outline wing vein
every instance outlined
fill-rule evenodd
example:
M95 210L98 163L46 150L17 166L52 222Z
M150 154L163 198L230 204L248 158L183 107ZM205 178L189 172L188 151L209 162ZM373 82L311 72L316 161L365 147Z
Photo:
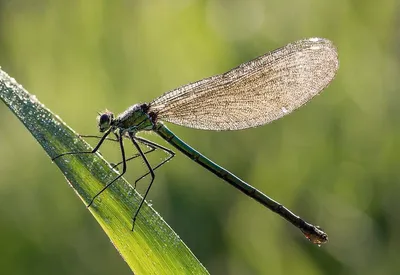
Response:
M210 130L236 130L259 126L270 122L290 113L306 103L324 89L334 77L339 65L338 56L335 46L328 40L320 38L310 38L292 43L247 62L225 73L200 80L180 87L164 94L150 103L150 111L157 114L158 119L189 127Z

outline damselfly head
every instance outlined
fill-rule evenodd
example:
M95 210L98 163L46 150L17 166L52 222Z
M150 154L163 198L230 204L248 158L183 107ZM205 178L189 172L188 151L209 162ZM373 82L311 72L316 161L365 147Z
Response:
M111 124L114 118L114 114L112 112L106 111L102 113L99 113L99 115L97 118L99 130L100 132L104 132L108 130L111 126Z

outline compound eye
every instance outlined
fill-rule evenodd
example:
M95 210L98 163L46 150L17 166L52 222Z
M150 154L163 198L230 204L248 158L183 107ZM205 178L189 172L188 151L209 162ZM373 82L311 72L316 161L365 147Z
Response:
M110 118L108 114L102 114L99 119L99 124L105 124L110 123Z

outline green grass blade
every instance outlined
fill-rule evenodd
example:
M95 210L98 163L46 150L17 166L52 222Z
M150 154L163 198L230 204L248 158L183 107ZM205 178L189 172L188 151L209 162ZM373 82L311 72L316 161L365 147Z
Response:
M140 202L141 198L125 180L121 179L100 196L89 209L121 255L135 274L209 274L206 270L173 230L169 227L156 211L146 204L142 208L135 226L135 232L130 231L132 214ZM91 150L90 146L83 140L57 116L51 112L12 78L0 69L0 97L5 103L21 121L45 150L51 158L63 152L74 151ZM110 164L97 154L85 154L83 155L69 156L57 159L55 163L60 169L71 186L86 205L90 202L91 198L107 183L117 175L116 171L112 170Z

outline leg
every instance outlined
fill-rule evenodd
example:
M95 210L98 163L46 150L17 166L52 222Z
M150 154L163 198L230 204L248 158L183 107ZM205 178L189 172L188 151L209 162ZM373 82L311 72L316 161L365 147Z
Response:
M96 146L92 151L88 151L74 152L69 152L58 155L56 157L52 158L52 162L53 161L62 156L66 155L83 154L92 154L96 152L100 147L104 141L110 133L111 131L111 127L103 136L100 140L98 144Z
M149 185L144 195L140 204L133 217L132 222L132 232L134 229L134 227L137 216L146 198L154 180L155 176L154 172L146 157L142 151L140 147L136 141L134 135L130 133L129 136L131 140L137 149L139 153L144 161L149 170L149 172L151 176L151 180Z
M86 138L94 138L101 139L102 137L103 136L89 135L79 135L79 137ZM119 142L119 140L118 139L110 138L107 137L106 140L110 141Z
M154 151L155 151L156 148L154 147L149 146L150 148L150 149L142 153L146 154L150 153ZM140 156L140 154L137 154L133 155L133 156L126 159L126 163L127 162ZM120 162L111 166L113 167L111 168L115 168L123 163L124 162Z
M136 140L152 148L157 148L162 150L168 154L169 156L164 160L154 167L153 168L152 167L153 171L160 167L166 163L170 160L175 156L175 153L171 150L167 148L140 137L135 137ZM149 171L137 179L134 184L134 188L136 189L137 182L138 182L145 177L150 174L150 171Z
M109 183L99 192L95 195L87 206L88 207L90 207L96 198L104 191L116 181L124 175L126 171L126 164L125 153L123 143L123 138L122 136L118 136L116 135L119 141L122 156L123 166L123 170L121 174L119 175Z
M91 135L80 135L80 137L89 138L95 138L99 139L103 138L101 136ZM156 148L149 143L150 144L146 144L146 145L151 148L143 153L146 154L153 152ZM140 154L136 154L131 157L127 158L126 161L127 162L140 156ZM118 139L108 138L108 136L105 140L117 142L119 142L119 140ZM122 161L120 162L112 165L112 168L115 168L123 163Z

